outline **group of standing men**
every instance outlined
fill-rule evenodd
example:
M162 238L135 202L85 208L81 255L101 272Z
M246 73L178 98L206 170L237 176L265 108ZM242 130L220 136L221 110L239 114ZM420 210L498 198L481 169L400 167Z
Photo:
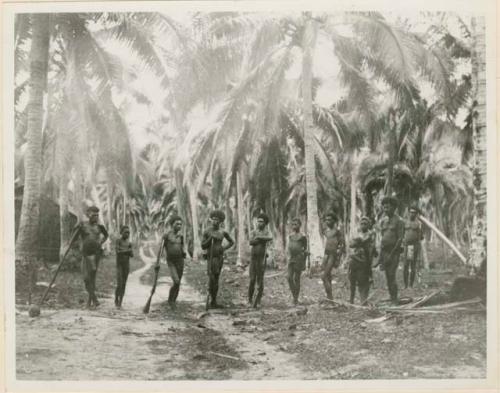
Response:
M391 196L387 196L382 199L383 216L373 229L371 220L367 217L362 217L356 236L351 239L347 258L350 287L350 303L354 302L357 287L362 305L367 302L369 289L373 283L372 272L372 262L378 256L375 265L385 272L389 294L393 303L398 303L398 288L395 280L401 254L404 254L404 286L413 286L421 249L422 229L418 219L418 209L415 205L409 208L409 220L404 220L396 214L397 200ZM226 215L221 210L214 210L209 214L210 224L203 234L201 244L207 264L208 288L207 307L214 308L221 307L217 300L219 285L219 279L224 260L224 252L235 244L234 240L222 227ZM77 226L74 233L74 238L80 238L82 246L82 273L88 296L87 306L91 308L99 305L95 291L97 270L102 253L102 244L108 239L108 234L104 226L98 223L98 208L90 207L87 212L88 221ZM259 307L263 295L265 274L269 247L272 237L267 227L269 219L266 214L262 213L257 216L257 228L250 233L251 258L249 268L248 303L254 307ZM182 229L183 221L178 215L169 220L170 228L162 238L160 250L165 251L166 260L173 283L169 293L168 304L174 309L180 287L186 255ZM294 218L291 223L291 230L287 244L287 254L288 282L294 305L298 304L300 289L301 274L306 268L306 261L309 257L308 240L307 236L301 232L301 222L299 218ZM322 267L322 279L327 298L333 300L332 271L340 266L345 247L342 231L338 227L336 216L332 212L325 215L325 249ZM133 255L129 227L123 226L120 231L120 237L115 243L117 276L117 285L115 295L115 306L121 309L129 268L129 260ZM380 244L376 247L377 232ZM155 269L159 269L159 264L155 264Z

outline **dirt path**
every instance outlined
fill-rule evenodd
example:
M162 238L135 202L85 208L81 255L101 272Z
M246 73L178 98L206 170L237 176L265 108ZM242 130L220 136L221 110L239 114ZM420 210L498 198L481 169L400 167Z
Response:
M181 300L176 311L167 310L162 303L166 300L170 286L170 277L160 277L150 314L144 315L141 311L151 287L142 284L140 279L154 261L152 257L142 254L145 265L130 274L122 310L115 310L112 297L104 298L99 309L91 311L82 309L44 310L39 318L31 319L23 311L16 316L17 378L21 380L107 380L128 379L151 380L202 379L290 379L311 378L311 374L305 375L298 366L294 356L283 351L278 346L267 343L265 335L255 326L249 327L247 331L237 324L241 322L231 310L204 312L204 296L195 290L184 279L179 296Z

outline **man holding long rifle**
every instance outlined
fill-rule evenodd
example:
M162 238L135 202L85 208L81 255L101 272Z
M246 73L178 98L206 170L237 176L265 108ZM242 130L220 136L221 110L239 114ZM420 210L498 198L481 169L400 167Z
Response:
M159 272L160 266L161 256L163 251L165 239L163 238L157 254L157 258L156 263L154 267L155 273L152 289L151 290L150 295L143 309L143 313L147 314L148 313L149 313L151 302L156 289Z
M249 268L250 284L249 282L248 297L249 305L255 308L259 306L263 294L264 282L264 274L266 269L267 247L268 243L273 240L266 227L269 220L267 214L262 213L258 216L257 223L257 229L253 231L250 238L251 252L251 259ZM256 283L257 285L257 293L254 300L254 292Z
M222 268L224 257L224 252L234 245L234 241L228 233L221 228L221 225L225 219L225 213L219 210L215 210L210 213L209 218L211 222L211 226L204 232L201 245L202 249L207 251L207 267L209 295L207 299L207 303L210 308L220 308L220 306L217 302L217 295L219 287L219 279ZM223 246L223 240L226 239L227 244Z
M384 213L380 223L381 237L381 243L379 257L380 268L385 271L388 289L392 303L398 305L398 289L396 279L396 274L399 262L400 254L402 251L402 243L404 235L404 222L395 212L397 205L397 199L391 196L385 196L382 201L382 205Z
M92 206L87 209L88 221L77 225L74 231L75 238L81 238L81 244L82 260L81 269L83 278L88 295L87 308L94 308L98 306L99 302L96 295L96 277L99 263L103 253L102 245L108 238L108 233L105 227L98 222L99 216L99 208Z
M327 213L325 217L326 228L325 235L326 240L324 257L323 258L323 270L322 279L327 298L333 301L332 276L332 270L339 267L342 253L344 249L344 241L342 233L337 225L337 219L334 213Z
M168 303L171 308L175 309L176 301L179 291L184 269L184 260L186 257L186 253L184 249L184 238L181 232L182 226L182 219L178 216L173 216L170 220L171 229L163 237L164 241L163 242L165 248L167 263L173 284L169 292Z

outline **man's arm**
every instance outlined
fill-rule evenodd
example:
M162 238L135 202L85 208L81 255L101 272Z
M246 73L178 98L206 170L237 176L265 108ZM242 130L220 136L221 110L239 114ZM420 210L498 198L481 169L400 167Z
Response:
M398 237L395 249L400 249L403 243L405 231L405 223L403 219L399 218L398 221L398 228L397 226L398 232Z
M226 250L232 247L234 244L235 243L231 236L230 236L228 232L224 231L224 235L223 233L224 238L228 241L229 244L225 247L224 246L224 250Z
M109 237L109 235L105 227L103 227L105 226L100 224L99 226L100 230L104 237L102 241L101 242L102 245Z
M249 242L251 246L254 246L260 243L258 236L257 238L257 233L255 230L251 232L251 234Z
M201 245L202 249L205 250L209 248L211 243L212 236L211 235L208 231L205 231L202 236L202 240Z
M304 253L307 253L308 247L307 237L304 235L300 238L300 242L303 248Z
M183 257L184 258L186 258L187 255L185 251L184 238L184 236L182 235L180 235L181 243L181 249Z

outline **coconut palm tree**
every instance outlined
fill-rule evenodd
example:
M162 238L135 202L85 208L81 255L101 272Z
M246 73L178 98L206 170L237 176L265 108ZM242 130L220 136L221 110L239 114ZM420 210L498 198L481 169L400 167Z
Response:
M474 217L471 248L470 249L469 259L470 263L477 270L486 259L486 248L487 228L486 217L487 173L486 124L486 76L485 78L486 67L485 24L484 17L474 17L472 22L474 46L473 55L473 73L472 71L474 99L476 103L473 119L473 139L474 147L473 151L474 199Z
M47 73L49 46L49 14L36 14L31 17L32 39L29 57L30 66L29 75L29 98L27 110L27 129L26 133L27 145L24 160L25 174L22 210L16 244L16 260L22 261L20 267L28 263L34 263L37 254L40 193L41 185L42 131L44 110L43 106L44 94L47 82ZM31 273L37 270L32 268Z
M135 187L134 181L137 165L123 113L115 103L115 96L125 93L143 101L144 95L130 88L131 70L124 66L124 59L112 54L108 49L110 41L125 48L130 57L155 74L165 86L169 83L164 56L155 45L156 34L177 28L176 24L166 16L155 14L65 14L51 14L48 27L50 59L47 70L50 74L50 83L47 88L48 96L46 134L51 136L43 154L43 167L47 173L46 180L58 182L61 213L61 248L65 245L70 229L66 219L70 210L81 216L82 212L82 201L87 200L106 208L108 225L112 225L112 209L121 208L121 218L115 222L126 222L128 201ZM32 24L29 17L21 16L16 24L16 72L22 69L25 42L34 37ZM101 201L95 185L100 182L107 183L108 196ZM16 89L16 97L20 96L26 83L22 82ZM24 123L20 114L18 123L21 133ZM118 196L121 203L114 202Z
M317 196L315 159L306 158L314 155L311 148L311 126L308 94L311 77L309 69L316 34L333 43L333 59L339 63L341 81L348 91L347 100L357 113L363 127L367 129L375 128L374 103L376 92L380 90L373 82L380 82L393 92L400 107L413 105L413 100L418 97L418 89L415 79L416 72L431 79L440 95L444 95L448 88L446 62L440 61L437 50L431 51L418 39L403 29L390 25L380 14L368 13L348 13L336 15L322 15L314 18L307 14L280 18L270 18L260 25L248 50L247 58L252 60L242 64L239 80L227 91L221 104L211 107L212 119L208 126L200 130L187 141L195 153L188 172L195 178L202 179L211 167L215 157L222 157L221 150L216 148L224 139L240 140L243 134L241 112L254 119L249 141L269 141L280 131L277 120L286 105L301 103L300 124L303 120L308 127L302 126L307 143L305 153L308 205L318 206L313 200ZM294 85L285 75L299 58L303 58L301 78ZM319 232L319 228L309 228L313 258L320 254ZM246 156L260 156L259 144L252 143L252 151L247 151ZM308 218L308 227L316 225L319 219L316 214ZM334 118L333 129L339 129ZM308 215L315 209L309 206ZM341 29L347 29L348 35Z

